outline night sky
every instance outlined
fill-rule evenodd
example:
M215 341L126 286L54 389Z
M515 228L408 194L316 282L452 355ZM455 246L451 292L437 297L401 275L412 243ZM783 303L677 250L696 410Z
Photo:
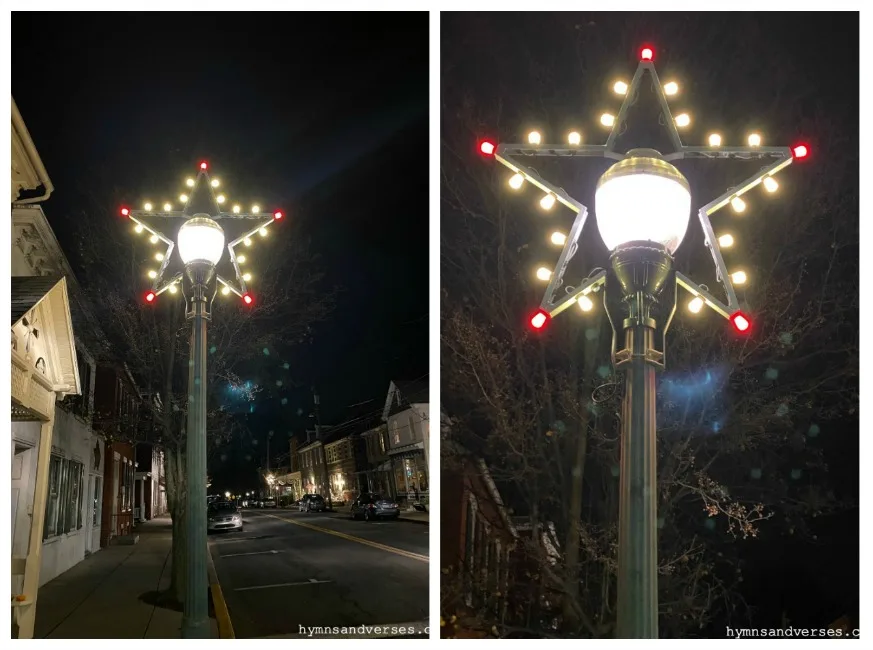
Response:
M533 271L541 263L550 268L557 256L543 232L548 219L560 219L565 229L572 222L567 209L546 216L535 204L540 192L528 184L516 194L506 188L510 172L476 151L476 141L525 142L527 131L540 130L544 143L563 142L567 131L578 129L583 133L583 143L602 144L609 133L597 123L601 112L617 112L622 98L616 98L610 86L617 77L630 82L642 43L655 46L655 66L662 81L679 80L681 93L670 102L674 115L687 110L693 119L684 144L702 144L708 132L722 132L726 144L742 144L746 133L756 130L765 134L765 144L811 143L809 167L790 166L776 202L750 194L754 204L745 220L721 214L713 219L717 229L727 223L742 241L732 258L750 268L765 268L796 251L780 251L778 233L767 234L764 225L791 229L791 217L820 213L821 220L802 243L810 250L792 309L824 293L824 284L836 294L826 333L811 339L779 360L802 392L804 377L810 377L806 389L814 391L818 416L828 412L827 435L798 416L795 426L802 432L776 448L769 468L796 456L788 441L819 454L827 465L827 486L839 504L836 513L812 520L809 537L796 538L779 520L762 527L761 539L732 546L742 564L744 581L738 591L747 607L748 619L737 612L733 620L762 627L825 627L843 614L858 626L859 496L857 383L859 45L857 13L443 13L441 22L441 112L443 181L441 280L448 304L505 342L506 349L524 337L527 320L542 299L543 286L533 281ZM469 398L476 388L456 389L444 345L441 398L449 416L458 416L465 427L456 434L460 442L484 455L498 474L506 457L495 451L500 442L486 441L491 420L475 414L486 400ZM669 347L684 328L704 329L723 339L726 349L738 345L714 314L693 322L684 308L685 294L668 340L666 378L706 394L710 372L693 364L677 369L677 354ZM577 163L537 157L531 165L591 209L597 179L611 161ZM704 165L676 163L691 182L694 209L753 173L765 162L752 162L739 175L733 168L704 171ZM575 309L563 313L543 333L547 357L554 365L567 368L572 352L560 346L582 340L593 328ZM632 141L670 151L656 110L643 99L631 111L620 152ZM497 289L479 280L477 261L487 270L495 269L498 214L509 214L506 281L512 287L497 308L488 302ZM582 234L580 253L569 267L568 284L609 263L591 216ZM677 269L714 276L695 217L677 254ZM531 506L507 477L503 497L518 513ZM586 491L598 495L599 458L586 466ZM473 262L454 252L479 236L483 252L473 251ZM724 637L722 614L699 636ZM840 379L828 390L808 388L829 374ZM726 474L736 473L738 489L749 483L747 469L727 468ZM708 535L690 524L680 534ZM740 299L755 302L754 285ZM443 340L446 336L446 308L443 310ZM800 366L791 359L814 358ZM639 93L650 94L647 80ZM720 422L706 434L718 434ZM607 318L596 309L594 319Z
M335 424L349 417L348 406L372 399L372 409L381 409L391 379L418 379L428 374L428 158L428 13L398 15L331 13L120 13L14 14L13 62L17 70L11 90L56 189L44 210L74 269L79 274L69 215L90 207L105 189L136 202L154 188L174 188L205 158L215 173L231 181L241 201L253 196L266 206L282 207L289 216L281 236L311 238L311 250L319 256L325 290L340 289L337 305L326 322L316 325L311 346L293 351L293 387L286 387L281 407L277 395L260 400L249 424L257 443L245 455L229 449L231 461L213 470L232 488L255 487L253 469L262 459L267 432L275 428L273 455L287 451L288 435L312 426L311 387L318 387L323 424ZM270 360L292 357L277 349ZM118 206L106 205L106 217L111 218Z

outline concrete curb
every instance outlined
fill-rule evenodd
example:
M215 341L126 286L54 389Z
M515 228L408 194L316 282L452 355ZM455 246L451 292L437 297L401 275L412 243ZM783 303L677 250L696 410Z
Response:
M402 517L401 515L398 519L398 521L427 525L429 525L429 520L425 520Z
M207 548L207 575L217 623L219 639L235 639L235 636L229 612L218 579L217 572L215 569L211 551Z

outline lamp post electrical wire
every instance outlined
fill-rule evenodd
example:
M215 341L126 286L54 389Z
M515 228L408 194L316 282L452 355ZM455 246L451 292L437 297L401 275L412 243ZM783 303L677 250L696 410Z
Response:
M256 203L245 213L237 203L226 212L221 209L227 201L226 194L216 191L221 185L220 181L209 176L207 162L201 162L196 178L189 177L185 183L188 189L177 197L182 210L174 210L174 201L167 201L156 204L146 201L141 211L122 207L120 213L134 223L134 233L146 235L156 248L153 259L160 264L157 270L149 269L146 274L151 281L143 300L153 306L164 292L176 294L181 286L186 305L186 318L192 322L186 438L187 514L186 579L182 633L184 638L208 638L210 629L207 604L206 465L207 373L207 322L211 320L211 308L219 284L223 295L236 294L249 307L255 301L247 286L253 276L240 268L247 262L245 253L235 250L241 246L248 250L256 235L267 236L269 225L285 218L281 211L265 212ZM208 193L207 201L198 200L198 191L203 187ZM174 238L162 230L177 227ZM225 246L229 255L223 255Z
M760 184L769 193L779 189L774 175L811 153L807 144L784 147L763 146L760 133L749 133L746 146L722 146L721 134L710 133L707 146L685 146L677 129L689 126L692 120L686 112L673 116L667 99L679 93L677 82L661 83L654 66L654 49L647 44L639 50L639 63L631 82L617 81L612 90L625 97L617 116L604 112L599 123L611 129L605 145L583 145L580 131L570 131L566 144L544 144L541 132L530 131L527 144L497 144L491 140L479 140L479 153L494 158L513 172L507 184L516 191L528 182L544 192L539 205L547 213L557 202L577 214L569 232L553 231L549 241L562 248L554 271L542 267L536 270L537 278L548 283L542 302L529 321L533 330L541 330L556 316L575 303L586 313L595 307L590 295L602 291L604 308L613 330L611 356L614 369L625 372L625 389L622 406L617 611L618 638L658 638L657 553L656 396L655 371L665 368L665 336L675 313L679 286L693 295L688 310L697 314L704 305L730 321L738 334L750 335L753 321L741 310L734 286L748 281L745 271L729 273L721 251L735 243L732 234L716 236L709 217L728 204L737 212L746 211L745 195ZM725 303L673 267L673 255L686 234L691 210L690 183L671 162L688 159L769 161L767 165L741 183L698 209L698 218L726 297ZM596 221L600 235L611 252L609 270L595 269L577 285L564 285L564 273L578 249L578 242L588 215L588 207L542 177L526 160L539 157L578 158L605 158L617 161L600 177L595 194ZM645 74L649 74L674 151L665 155L653 149L633 149L621 154L614 146Z

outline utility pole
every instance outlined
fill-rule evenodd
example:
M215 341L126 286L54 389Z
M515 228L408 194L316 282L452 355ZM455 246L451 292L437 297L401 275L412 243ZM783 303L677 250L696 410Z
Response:
M321 444L323 470L324 474L323 480L327 494L328 509L333 511L332 503L327 465L326 449L323 440ZM321 441L320 428L320 398L316 391L315 387L313 387L314 412L316 424L316 439Z

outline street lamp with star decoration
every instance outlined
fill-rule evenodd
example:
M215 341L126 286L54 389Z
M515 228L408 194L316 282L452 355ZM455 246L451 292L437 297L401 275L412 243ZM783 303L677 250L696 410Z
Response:
M260 238L268 235L270 225L283 219L286 215L280 210L265 213L256 202L246 211L239 203L230 204L218 178L210 178L207 162L200 162L197 176L186 178L186 187L175 200L156 202L146 201L141 211L122 206L120 213L134 223L134 232L146 236L154 247L154 264L144 273L150 282L144 298L147 303L154 304L162 293L176 294L185 279L186 256L213 258L215 279L221 286L222 295L236 294L247 305L254 304L254 296L248 289L253 277L248 269L251 246ZM228 255L224 255L225 242Z
M207 379L206 368L207 323L211 318L210 310L219 283L223 295L237 294L247 306L255 302L247 287L252 275L241 268L254 239L267 236L270 225L285 218L281 211L263 212L258 204L245 211L237 204L226 210L227 198L218 179L209 177L207 162L200 162L198 174L186 180L186 189L178 197L177 202L168 201L157 204L146 201L142 211L121 207L121 215L134 222L134 232L147 236L154 249L153 259L158 267L145 270L151 284L144 297L152 305L164 291L176 295L181 287L186 303L186 318L192 321L186 437L187 513L186 578L182 632L183 638L208 638L210 634L206 585L207 547L206 489L209 483L206 470ZM174 210L174 205L181 205L181 210Z
M675 312L679 286L693 295L687 307L695 314L705 305L730 321L738 334L749 335L752 319L741 310L734 286L748 281L744 270L729 272L721 251L734 243L732 234L716 235L709 216L729 205L736 212L745 212L747 194L760 185L769 194L779 189L775 175L796 161L809 157L809 145L764 147L760 133L749 133L745 146L723 146L721 134L710 133L704 146L685 146L678 132L692 123L686 111L673 115L668 101L680 93L677 81L661 82L654 67L655 49L649 44L639 49L639 63L630 84L620 79L611 88L624 98L617 115L602 113L598 122L611 130L604 145L583 145L580 130L569 131L566 144L546 144L540 131L530 131L526 144L499 144L487 138L477 142L480 154L497 160L512 171L507 184L517 192L528 182L543 192L538 205L547 214L559 203L577 214L568 233L555 228L548 239L561 249L555 269L537 268L535 277L548 284L542 302L529 321L533 330L542 330L554 317L576 303L584 313L595 307L590 295L602 291L604 307L613 330L611 354L615 369L626 371L621 421L621 452L617 611L617 631L619 638L658 638L657 557L656 406L655 371L665 367L665 336ZM673 268L673 255L685 236L690 219L691 197L689 182L671 162L690 159L767 161L766 165L744 181L698 209L698 218L725 294L724 302ZM540 157L577 158L606 158L616 162L600 177L595 194L596 223L602 239L611 252L609 270L595 269L573 286L563 283L568 264L578 250L578 241L588 216L588 207L539 175L529 161ZM629 107L636 102L644 75L649 74L673 148L672 153L636 148L623 153L616 150L616 141L624 128Z

